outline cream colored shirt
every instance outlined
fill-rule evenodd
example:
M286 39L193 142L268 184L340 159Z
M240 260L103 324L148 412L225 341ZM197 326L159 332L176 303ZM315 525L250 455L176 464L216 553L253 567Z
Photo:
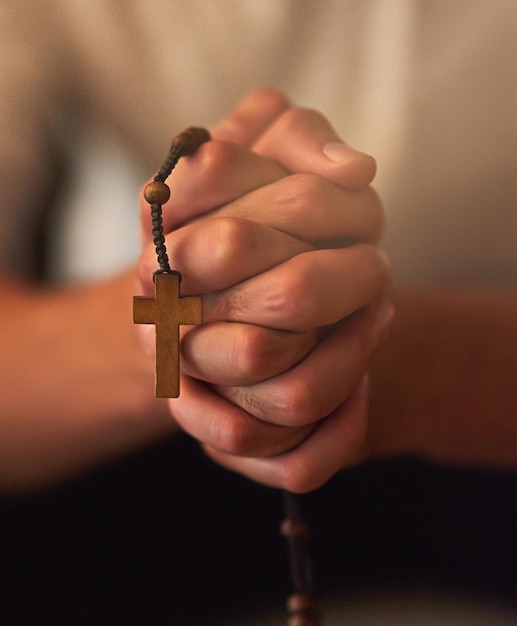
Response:
M0 8L0 178L4 192L0 213L0 260L5 267L23 267L27 255L25 233L38 223L38 215L50 204L53 156L64 153L72 166L72 186L60 200L52 240L56 273L69 278L111 272L138 255L136 195L140 182L161 163L171 137L185 126L210 124L224 114L249 88L266 85L281 88L298 104L323 110L348 142L376 156L380 170L375 184L384 199L389 224L385 240L398 282L517 284L517 3L513 0L130 0L48 0L44 3L10 0Z

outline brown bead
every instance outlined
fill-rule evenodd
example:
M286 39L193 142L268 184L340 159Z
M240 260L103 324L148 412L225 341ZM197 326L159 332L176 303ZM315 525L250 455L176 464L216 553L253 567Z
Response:
M173 145L180 143L182 147L181 155L185 156L194 153L201 144L212 139L209 133L205 128L189 127L172 140Z
M283 520L280 527L280 531L283 536L290 538L297 538L308 539L310 536L310 528L308 524L303 521L288 518L288 519Z
M289 615L288 626L318 626L320 622L319 617L319 612L316 604L310 595L301 593L299 594L293 594L288 598L287 605Z
M158 181L151 181L144 189L144 197L146 201L150 204L165 204L169 200L170 196L170 189L166 183Z
M299 593L290 595L287 602L287 608L289 613L304 613L313 612L317 609L314 601L312 597L306 594Z

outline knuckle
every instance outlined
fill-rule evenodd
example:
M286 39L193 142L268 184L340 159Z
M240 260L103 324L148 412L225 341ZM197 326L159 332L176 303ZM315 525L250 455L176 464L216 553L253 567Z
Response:
M228 216L223 217L214 217L207 222L211 229L210 235L208 238L208 255L215 269L223 270L231 264L235 263L245 255L257 247L257 232L252 222L240 218Z
M315 414L311 393L309 387L306 382L298 378L292 378L277 389L275 394L270 399L272 405L270 409L271 413L275 416L275 422L282 425L287 426L301 427L311 424L317 420L319 416Z
M277 343L267 329L257 326L243 325L241 329L239 339L234 348L234 371L239 378L246 380L260 380L269 376L272 362L275 358L277 347Z
M215 442L215 447L222 452L237 456L243 456L252 453L255 438L254 434L247 421L243 420L235 421L230 419L228 420L222 420L218 422L212 441Z
M277 123L280 130L289 133L294 131L302 125L306 124L308 119L317 120L325 124L325 117L320 112L315 109L302 107L292 107L284 112L279 118Z
M325 481L327 477L322 477L315 471L314 464L310 464L303 458L294 455L290 458L286 458L286 461L279 467L279 481L283 489L293 493L300 494L307 493L320 487Z
M217 188L225 174L234 164L235 153L232 144L215 140L213 140L203 144L198 150L195 156L199 179L198 183L199 187L199 192L207 192Z
M290 324L291 330L302 331L306 331L311 330L317 317L320 304L320 300L314 292L317 287L310 267L305 266L298 267L296 272L292 272L288 280L284 281L277 288L275 292L276 308L279 316L284 320L285 324ZM317 297L310 297L311 293Z

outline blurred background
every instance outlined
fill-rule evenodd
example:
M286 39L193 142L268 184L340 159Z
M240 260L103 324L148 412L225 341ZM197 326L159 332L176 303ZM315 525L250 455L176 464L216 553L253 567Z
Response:
M398 285L423 287L474 285L514 289L517 275L517 199L515 146L517 6L512 0L255 0L220 0L127 2L64 0L4 2L0 10L0 104L3 207L0 214L0 261L4 270L65 287L105 278L136 262L139 252L138 196L141 185L162 161L171 137L188 125L212 125L252 86L279 87L298 104L322 109L347 141L378 158L379 172L375 185L385 202L388 225L385 240ZM284 546L277 530L282 516L280 495L212 465L193 442L179 436L117 460L67 484L30 496L2 495L0 622L7 624L154 624L284 624L283 603L290 590ZM323 488L302 498L314 531L313 546L317 587L327 608L328 624L515 624L514 598L517 592L516 473L464 467L440 467L410 458L373 463L341 473Z

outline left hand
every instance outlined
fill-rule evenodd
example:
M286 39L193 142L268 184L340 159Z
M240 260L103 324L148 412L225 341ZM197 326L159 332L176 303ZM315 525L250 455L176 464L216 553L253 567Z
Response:
M215 139L181 162L174 176L172 199L164 206L164 224L169 231L167 245L174 268L183 273L182 295L203 294L205 324L183 332L181 397L170 401L171 412L182 427L203 443L206 452L221 464L261 482L293 491L306 491L318 487L343 466L358 460L367 422L365 374L372 354L384 335L393 311L384 299L390 271L385 255L375 245L382 229L382 208L376 193L368 186L375 172L375 161L343 144L325 118L314 111L294 108L275 92L252 92L213 133ZM141 257L140 272L144 288L150 293L155 262L152 245Z

